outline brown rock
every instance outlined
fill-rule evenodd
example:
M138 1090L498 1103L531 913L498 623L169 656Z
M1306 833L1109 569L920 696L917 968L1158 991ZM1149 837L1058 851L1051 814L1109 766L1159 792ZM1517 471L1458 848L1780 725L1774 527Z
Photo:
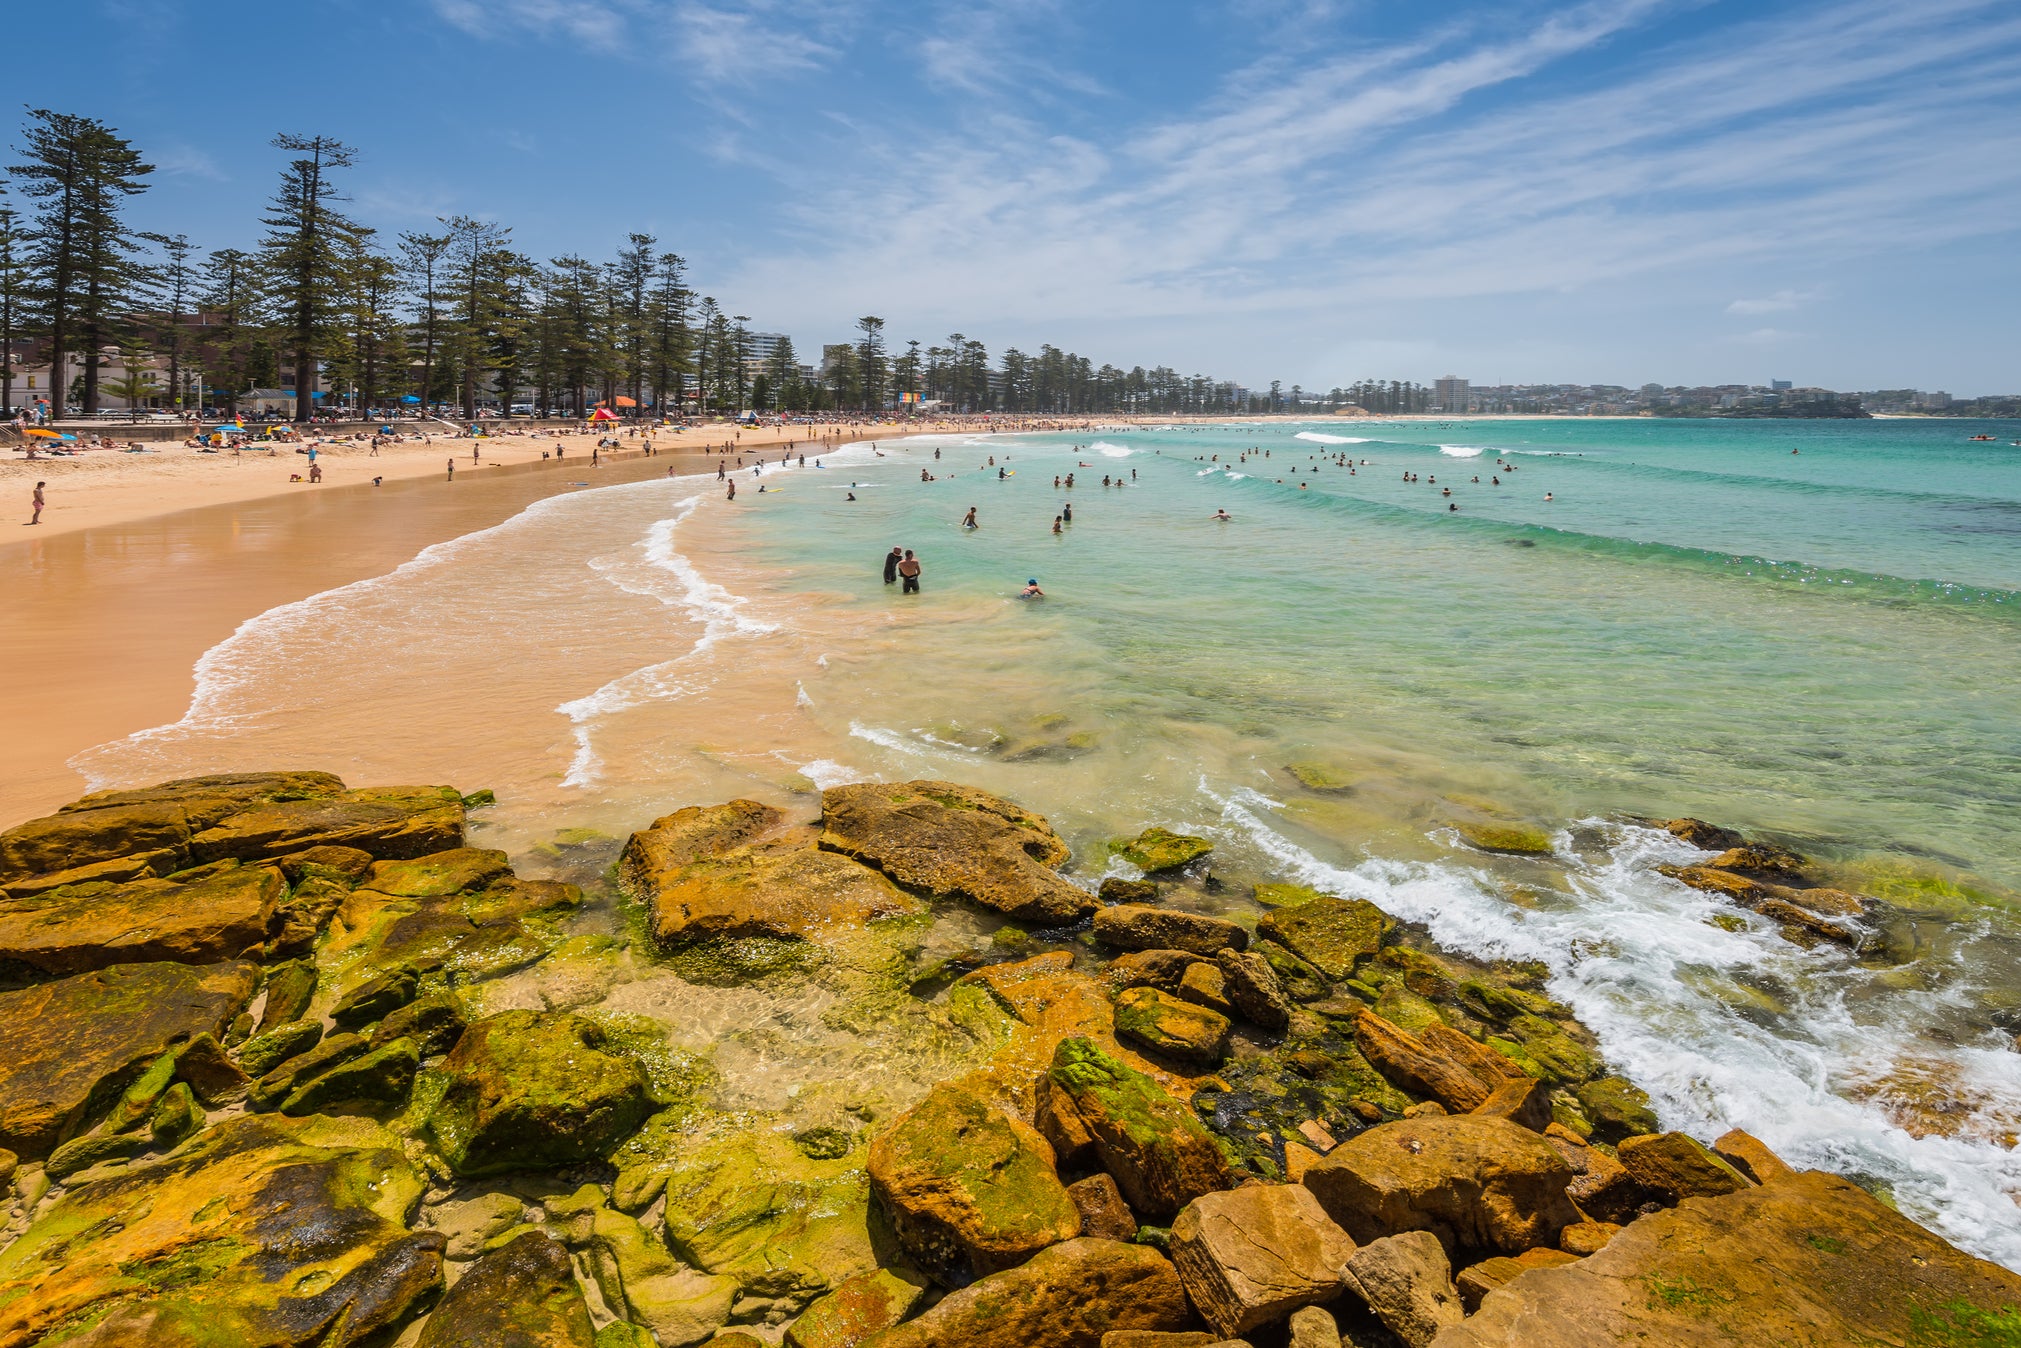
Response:
M1146 1246L1081 1237L1046 1249L1019 1267L990 1276L952 1294L915 1319L865 1341L864 1348L1096 1348L1108 1333L1124 1330L1176 1331L1191 1319L1178 1274L1165 1256Z
M227 857L248 861L267 860L318 846L354 847L381 859L409 859L459 847L462 843L465 812L460 795L451 787L397 786L351 790L324 798L265 802L234 813L189 839L190 858L199 864Z
M164 1053L203 1034L220 1036L252 995L259 970L251 964L229 963L202 966L156 963L115 966L13 992L0 992L0 1024L8 1027L8 1051L0 1056L0 1144L26 1157L42 1158L114 1101L121 1090Z
M1197 1198L1182 1211L1171 1227L1170 1252L1192 1303L1209 1325L1228 1338L1282 1319L1298 1307L1332 1299L1342 1290L1342 1268L1355 1249L1354 1242L1325 1213L1311 1191L1300 1185L1254 1184Z
M1688 1204L1635 1221L1595 1255L1564 1267L1531 1271L1484 1300L1480 1312L1436 1341L1439 1348L1613 1348L1617 1345L1808 1344L1963 1344L1996 1342L1997 1328L2021 1301L2021 1276L1960 1252L1840 1177L1810 1171L1774 1183Z
M211 963L251 953L267 940L285 885L280 871L264 866L231 868L184 883L151 878L124 884L92 883L0 903L0 968L11 962L46 974L67 975L122 964L168 961L195 964Z
M1098 1173L1068 1186L1068 1193L1081 1217L1081 1233L1086 1236L1121 1241L1134 1240L1139 1226L1112 1176L1105 1173Z
M371 854L360 849L340 846L317 846L284 855L274 862L291 885L298 885L311 876L324 875L353 884L363 879L373 865L374 859Z
M1181 999L1213 1010L1225 1016L1232 1016L1235 1009L1226 995L1225 980L1218 966L1202 961L1190 966L1182 978L1178 993Z
M880 918L925 911L925 903L899 890L881 873L848 858L808 846L781 846L747 848L697 860L673 871L640 871L631 891L646 902L653 938L664 947L704 939L760 936L789 939L817 939L833 930L861 926Z
M989 793L947 782L923 781L899 784L858 784L824 791L822 847L874 866L905 888L937 898L963 899L1022 921L1057 927L1075 922L1097 906L1092 896L1065 881L1052 869L1069 859L1069 850L1042 818Z
M1714 1141L1712 1148L1713 1153L1758 1185L1791 1177L1798 1173L1758 1139L1740 1129L1732 1129Z
M1150 949L1126 953L1110 961L1105 971L1112 985L1119 989L1147 985L1176 995L1187 969L1200 961L1202 957L1191 952L1179 950Z
M1115 1001L1115 1033L1152 1051L1183 1061L1211 1065L1222 1060L1233 1026L1226 1016L1208 1008L1185 1002L1150 987L1126 989Z
M1567 1194L1587 1218L1623 1225L1635 1219L1643 1205L1653 1202L1655 1197L1632 1178L1618 1160L1602 1150L1550 1136L1548 1141L1566 1162L1574 1175L1567 1187Z
M416 1348L593 1348L594 1330L566 1248L544 1233L530 1230L474 1262L429 1315Z
M1226 997L1242 1018L1266 1030L1280 1033L1288 1026L1293 1007L1276 972L1265 958L1258 953L1223 950L1216 956Z
M1707 864L1712 868L1749 875L1755 878L1784 883L1803 883L1809 860L1800 854L1774 844L1757 843L1740 845L1729 849Z
M1551 1104L1552 1090L1548 1082L1524 1076L1508 1078L1496 1085L1487 1098L1471 1112L1479 1115L1505 1118L1540 1134L1553 1123Z
M1038 1083L1035 1125L1053 1149L1057 1165L1063 1170L1076 1169L1093 1163L1095 1140L1092 1132L1080 1113L1072 1096L1065 1088L1055 1083L1048 1072Z
M1412 1230L1430 1230L1450 1248L1491 1250L1512 1254L1540 1245L1554 1244L1562 1227L1580 1219L1565 1191L1572 1171L1545 1138L1505 1119L1463 1115L1402 1120L1372 1128L1347 1141L1306 1172L1305 1180L1328 1213L1360 1243Z
M1070 1114L1105 1170L1114 1178L1134 1212L1156 1220L1168 1219L1198 1197L1229 1187L1235 1178L1218 1144L1189 1107L1172 1097L1150 1077L1129 1067L1084 1037L1064 1039L1056 1049L1046 1079L1053 1106L1060 1114Z
M1209 1348L1222 1341L1215 1333L1200 1331L1175 1331L1113 1330L1102 1335L1099 1348Z
M1686 1198L1716 1196L1748 1187L1750 1182L1732 1166L1681 1131L1625 1139L1617 1146L1617 1157L1632 1179L1672 1204Z
M1148 879L1134 881L1112 876L1103 879L1098 888L1098 897L1103 904L1143 904L1155 902L1160 894L1157 882Z
M1117 948L1140 950L1157 949L1183 950L1211 958L1222 949L1245 949L1249 932L1234 922L1205 915L1136 904L1124 904L1096 910L1093 931L1096 941Z
M901 1323L924 1298L927 1288L915 1275L903 1276L881 1268L844 1280L834 1290L813 1303L786 1331L785 1348L855 1348L873 1335Z
M1662 827L1675 836L1703 850L1717 852L1740 846L1744 840L1738 832L1692 818L1678 818L1663 823Z
M1560 1232L1559 1248L1567 1253L1577 1257L1584 1257L1595 1253L1606 1245L1623 1227L1614 1223L1588 1220L1569 1225Z
M1444 1329L1459 1323L1465 1317L1461 1299L1453 1281L1449 1259L1439 1239L1428 1231L1415 1231L1374 1241L1357 1249L1345 1265L1345 1282L1365 1300L1375 1317L1410 1348L1423 1348Z
M1517 1277L1534 1269L1553 1267L1577 1262L1577 1256L1556 1249L1536 1248L1516 1257L1494 1257L1473 1265L1461 1272L1456 1282L1462 1303L1469 1313L1476 1311L1487 1294L1501 1288Z
M1015 1266L1044 1248L1079 1235L1079 1215L1055 1172L1052 1150L1038 1131L955 1086L940 1085L871 1143L868 1171L872 1193L890 1217L899 1242L929 1275L950 1285Z
M1395 1086L1412 1094L1432 1096L1453 1112L1467 1112L1479 1108L1501 1084L1520 1074L1506 1059L1446 1026L1434 1025L1415 1035L1365 1009L1356 1019L1356 1044L1370 1064Z
M1370 902L1322 896L1304 903L1280 908L1263 916L1257 924L1257 935L1277 942L1329 978L1337 980L1351 977L1358 962L1375 954L1394 927L1394 920Z
M1323 1153L1296 1142L1286 1142L1284 1146L1286 1179L1292 1183L1302 1183L1305 1175L1313 1165L1323 1159Z
M674 872L705 858L724 855L783 828L786 819L781 811L754 801L739 799L718 805L686 807L655 820L648 829L632 833L619 859L620 880L635 891L650 876Z

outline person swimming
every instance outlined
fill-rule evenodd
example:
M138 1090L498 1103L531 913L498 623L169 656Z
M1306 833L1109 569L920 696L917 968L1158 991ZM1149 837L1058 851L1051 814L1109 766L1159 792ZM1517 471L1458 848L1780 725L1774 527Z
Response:
M971 506L962 521L962 528L973 530L979 527L976 517L977 509Z
M1223 509L1218 509L1211 518L1218 521L1230 521L1233 517Z
M1035 578L1030 578L1021 593L1022 598L1029 599L1046 597Z

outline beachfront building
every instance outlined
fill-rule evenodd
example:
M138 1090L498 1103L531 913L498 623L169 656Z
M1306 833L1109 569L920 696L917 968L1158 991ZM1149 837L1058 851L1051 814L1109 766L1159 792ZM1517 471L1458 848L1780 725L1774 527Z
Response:
M1454 414L1463 414L1471 411L1470 380L1449 375L1436 380L1434 388L1435 405L1439 411Z

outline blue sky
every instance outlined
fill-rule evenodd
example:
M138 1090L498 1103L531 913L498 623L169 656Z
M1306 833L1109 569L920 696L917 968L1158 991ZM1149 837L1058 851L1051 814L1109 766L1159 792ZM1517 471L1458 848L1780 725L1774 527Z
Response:
M687 256L699 288L803 346L840 339L857 314L883 314L894 337L939 340L957 329L999 348L1051 341L1094 357L1322 388L1361 377L1691 383L1789 379L1843 388L1918 386L1966 394L2021 390L2021 7L2008 0L1514 4L1221 0L1217 3L805 0L79 0L11 9L13 100L104 118L134 138L161 170L137 217L208 246L247 245L281 157L265 144L275 131L334 134L363 152L348 180L354 213L391 234L458 212L499 219L530 253L606 256L636 228ZM19 113L10 107L0 133L17 145Z

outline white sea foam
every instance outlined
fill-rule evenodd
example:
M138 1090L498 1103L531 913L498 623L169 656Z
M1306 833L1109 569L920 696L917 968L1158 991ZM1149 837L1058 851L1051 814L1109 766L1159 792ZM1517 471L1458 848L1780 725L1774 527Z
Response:
M1218 794L1202 781L1202 792L1222 810L1217 830L1272 857L1288 876L1337 895L1368 898L1401 918L1424 925L1439 943L1481 957L1540 961L1551 970L1549 989L1595 1032L1610 1062L1648 1091L1663 1123L1709 1140L1730 1127L1744 1127L1794 1164L1848 1173L1885 1186L1903 1211L1967 1249L2012 1267L2021 1266L2021 1222L2011 1195L2021 1191L2021 1157L1990 1139L1909 1135L1876 1107L1845 1093L1849 1081L1877 1079L1906 1062L1934 1063L1953 1098L1969 1100L1991 1118L2011 1117L2021 1100L2010 1051L1994 1045L1935 1045L1915 1033L1937 1008L1918 999L1965 996L1964 990L1902 995L1901 1013L1882 1025L1859 1019L1844 993L1861 981L1850 955L1792 948L1764 921L1730 932L1709 920L1732 910L1655 872L1658 861L1693 861L1705 854L1661 832L1584 820L1580 829L1605 832L1611 843L1597 862L1559 845L1576 898L1527 910L1508 903L1489 871L1459 864L1371 860L1350 867L1330 866L1274 828L1275 801L1246 788ZM1749 990L1772 986L1786 1013L1767 1011L1776 1003Z
M1368 443L1369 439L1365 437L1347 437L1309 431L1297 432L1294 438L1327 445Z
M1092 442L1089 448L1097 450L1105 456L1115 458L1127 457L1133 454L1134 450L1103 441Z
M798 771L822 790L867 780L867 776L858 770L827 759L819 759L799 765Z
M903 735L881 727L867 726L859 722L851 722L849 729L850 736L868 741L882 748L904 754L922 756L928 752L921 746L910 741Z
M1480 456L1484 451L1485 447L1453 444L1440 444L1439 448L1443 454L1455 457L1468 458Z

